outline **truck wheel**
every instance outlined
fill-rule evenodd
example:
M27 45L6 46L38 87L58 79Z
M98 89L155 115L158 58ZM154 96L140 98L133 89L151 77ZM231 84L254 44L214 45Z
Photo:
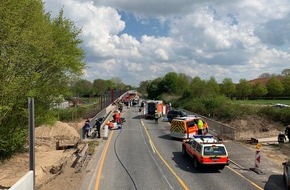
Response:
M218 166L218 170L223 170L225 166L223 164L222 166Z

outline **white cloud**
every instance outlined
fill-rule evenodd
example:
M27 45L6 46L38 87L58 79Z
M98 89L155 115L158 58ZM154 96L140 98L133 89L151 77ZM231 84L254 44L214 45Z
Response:
M107 79L118 76L126 84L138 85L142 80L150 80L164 75L169 72L173 71L186 74L193 77L197 75L204 79L214 76L219 82L226 78L232 78L236 83L242 78L252 79L265 72L274 73L279 73L288 66L290 59L290 24L290 0L256 0L222 1L162 0L158 1L154 0L136 0L132 1L126 0L121 1L105 0L92 1L88 0L62 0L58 1L46 0L46 9L51 11L52 15L56 15L61 7L64 6L64 15L74 21L78 27L82 28L83 47L87 53L86 61L89 66L84 77L91 80L99 78ZM122 20L116 8L123 11L129 11L145 22L148 17L158 18L162 24L169 23L169 32L167 36L155 36L143 35L139 41L131 34L123 33L126 23Z

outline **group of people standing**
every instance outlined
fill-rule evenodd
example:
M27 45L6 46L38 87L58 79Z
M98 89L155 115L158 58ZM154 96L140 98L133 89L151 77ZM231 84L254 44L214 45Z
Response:
M97 118L95 121L95 123L93 127L91 127L90 122L90 120L88 119L86 120L84 125L82 129L83 129L83 137L84 139L90 137L90 134L91 130L95 130L97 138L101 138L100 131L101 126L104 120L104 117L100 117L102 118Z

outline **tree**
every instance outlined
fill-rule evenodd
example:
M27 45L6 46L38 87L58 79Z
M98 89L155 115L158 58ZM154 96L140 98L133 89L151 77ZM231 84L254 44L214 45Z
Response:
M194 98L199 98L205 96L206 96L206 82L200 79L201 78L197 76L195 77L194 77L190 85L189 92L190 90L190 96Z
M266 85L268 91L268 95L272 96L274 97L282 94L284 90L284 88L282 82L278 79L276 78L278 77L271 77L268 81Z
M157 78L155 79L148 84L147 90L148 94L148 98L154 99L158 97L162 92L162 90L160 90L160 83L162 82L162 78Z
M220 90L221 88L221 93L228 97L232 99L235 96L236 92L236 87L234 83L233 84L232 79L229 78L225 78L222 82L221 86Z
M267 94L268 92L266 86L259 82L258 82L254 84L252 90L252 95L251 93L252 98L256 99L261 97Z
M108 87L106 84L106 81L102 79L95 79L93 82L93 91L96 96L100 96L101 94L107 91Z
M192 78L191 77L186 75L182 73L180 73L178 74L177 85L177 89L176 93L179 94L183 94L184 92L189 90L189 86L192 80Z
M249 95L250 95L252 91L252 87L250 83L245 79L240 79L239 84L238 83L236 88L237 90L237 96L243 99L247 99Z
M177 73L173 72L170 72L168 73L164 76L160 86L161 90L166 93L175 93L177 92L178 84L178 77Z
M290 75L288 75L283 79L282 83L283 83L285 95L289 96L290 94Z
M73 88L75 91L77 97L92 97L93 88L93 84L89 81L84 79L80 79L80 80L76 82L75 86Z
M26 139L27 131L28 112L27 107L27 97L34 97L35 101L35 121L37 126L51 117L50 106L59 96L66 96L70 93L69 88L69 83L71 76L80 75L84 67L84 63L82 62L84 51L78 47L81 42L78 37L80 30L74 27L73 23L69 19L64 19L62 13L55 19L51 19L49 14L44 14L43 4L41 0L11 0L9 1L1 1L0 10L0 79L0 89L1 93L0 100L0 159L9 157L15 152L20 150Z
M214 97L220 94L220 87L218 83L216 81L214 77L210 77L210 78L206 83L206 96L209 97Z
M139 86L138 91L139 92L142 94L147 94L147 88L150 82L151 81L148 80L140 82Z
M120 89L119 90L125 89L125 85L120 78L116 77L111 79L110 79L114 85L115 90L116 89Z

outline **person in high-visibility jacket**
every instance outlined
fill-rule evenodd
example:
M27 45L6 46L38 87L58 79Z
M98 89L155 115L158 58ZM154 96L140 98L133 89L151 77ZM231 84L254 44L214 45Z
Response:
M204 124L202 120L200 119L198 119L198 124L197 122L198 128L198 135L202 135L203 133L203 126Z
M155 110L154 118L156 123L158 123L159 116L157 112L157 110Z

